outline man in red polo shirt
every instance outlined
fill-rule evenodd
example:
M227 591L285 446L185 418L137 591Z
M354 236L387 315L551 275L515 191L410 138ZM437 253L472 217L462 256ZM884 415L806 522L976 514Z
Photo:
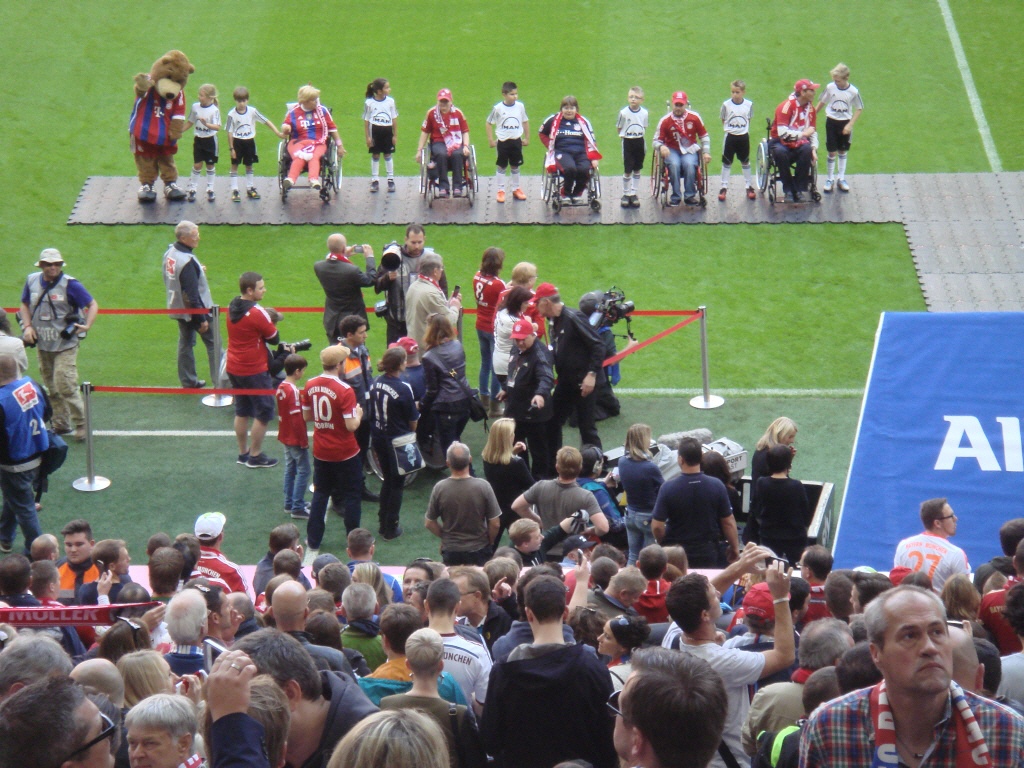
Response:
M253 596L239 566L225 557L220 550L223 541L226 518L221 512L209 512L198 516L193 530L200 543L200 557L193 570L192 578L206 578L211 584L221 587L225 594L240 592Z
M313 454L314 458L314 491L307 530L307 559L315 558L322 542L326 525L326 511L328 498L333 498L335 507L342 510L347 533L360 526L361 512L362 466L359 447L355 435L363 416L363 411L354 390L340 378L342 365L349 353L345 347L339 345L326 348L319 353L324 373L310 379L302 393L302 409L305 420L314 424Z
M277 465L279 461L262 454L262 445L269 422L273 419L276 409L274 392L276 388L269 373L267 343L274 344L278 343L278 332L267 311L258 304L267 291L261 275L255 272L244 272L239 279L240 295L231 300L227 322L228 344L226 370L233 389L270 390L267 395L236 395L234 399L235 415L234 426L239 452L237 463L252 468L269 468ZM249 418L253 419L250 431Z

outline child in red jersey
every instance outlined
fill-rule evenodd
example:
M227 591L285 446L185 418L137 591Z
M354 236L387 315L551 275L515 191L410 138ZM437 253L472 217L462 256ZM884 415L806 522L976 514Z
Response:
M279 422L278 440L285 446L284 503L284 510L295 519L309 519L309 505L303 500L311 472L308 447L307 426L302 414L299 383L308 364L305 358L293 352L284 361L285 380L278 386L276 398Z

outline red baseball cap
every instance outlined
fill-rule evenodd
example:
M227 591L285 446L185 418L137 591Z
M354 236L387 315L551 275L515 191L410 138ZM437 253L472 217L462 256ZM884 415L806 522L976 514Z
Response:
M773 599L767 583L759 583L752 586L745 595L742 603L745 613L766 620L775 620L775 613Z
M821 86L808 79L799 79L794 86L794 92L798 94L803 90L808 88L817 90Z
M672 94L672 104L681 103L688 103L687 94L683 91L677 91Z
M527 318L520 318L515 323L511 332L511 339L524 339L536 333L534 326L531 320Z
M443 100L452 101L452 94L450 90L446 88L444 88L438 91L437 98L438 101Z
M550 283L541 283L535 290L535 299L540 300L546 298L559 297L560 293L556 286Z
M418 352L418 344L416 340L410 337L401 337L395 342L389 344L388 348L402 347L408 354L412 354Z

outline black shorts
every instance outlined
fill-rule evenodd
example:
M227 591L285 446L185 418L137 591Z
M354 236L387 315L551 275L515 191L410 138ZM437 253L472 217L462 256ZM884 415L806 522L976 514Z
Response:
M843 152L848 151L851 145L852 133L844 135L842 130L849 124L849 120L835 120L831 118L826 118L826 148L829 153L836 152Z
M722 161L724 165L731 165L734 158L738 158L743 165L749 164L750 146L750 139L749 134L735 135L726 133L725 137Z
M232 165L242 165L248 168L259 161L256 149L255 139L234 138L232 141L236 156L232 158Z
M630 175L634 173L639 173L643 168L645 157L645 140L642 138L622 138L622 147L624 171L624 175Z
M524 163L521 138L517 138L497 142L497 158L496 163L497 167L504 169L510 165L514 168L518 168Z
M203 163L210 165L216 164L218 159L217 150L217 141L214 135L209 137L195 137L193 148L193 160L194 164Z
M373 144L368 150L370 154L392 154L395 150L393 126L385 126L371 125L371 137Z
M264 424L269 423L274 417L276 410L276 399L274 395L234 395L234 402L235 415L239 417L251 417ZM259 374L244 376L228 375L233 389L274 390L275 386L269 372L264 372Z

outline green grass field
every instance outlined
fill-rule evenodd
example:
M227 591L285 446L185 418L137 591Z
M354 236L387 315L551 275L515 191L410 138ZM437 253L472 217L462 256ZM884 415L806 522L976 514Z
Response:
M135 175L126 135L132 77L170 47L185 50L198 70L186 88L190 102L204 81L217 84L225 113L236 84L251 88L253 104L277 120L300 84L311 81L324 91L350 152L345 169L350 184L369 171L360 118L366 82L388 76L401 114L396 171L411 176L417 126L439 87L449 87L469 118L478 152L487 157L483 121L506 79L516 80L535 128L571 92L598 129L609 179L619 169L613 125L630 85L643 85L652 117L659 116L668 93L682 87L705 118L718 147L717 111L732 79L745 78L758 125L801 76L827 83L829 68L845 60L867 104L851 154L850 173L988 171L987 162L938 4L867 1L851 7L817 0L799 8L807 43L793 47L794 28L764 22L779 17L777 4L756 0L741 5L701 6L699 20L675 2L569 2L558 6L527 0L510 9L477 3L461 10L454 26L441 3L399 1L390 5L386 25L369 5L327 2L317 23L268 0L246 3L243 24L233 6L194 2L101 3L95 0L74 4L27 2L4 6L0 34L8 65L2 82L0 181L5 188L0 305L12 307L41 248L55 245L105 308L163 307L158 259L173 237L169 227L68 227L65 222L84 180L91 175ZM618 284L643 310L708 307L712 389L858 389L864 385L879 311L925 309L904 236L899 225L762 225L705 227L429 227L427 241L446 257L450 282L468 285L484 247L501 245L509 264L530 259L569 295ZM116 478L111 491L84 496L64 487L82 471L79 447L46 500L43 528L54 530L71 517L87 513L100 536L123 535L137 554L156 524L183 531L198 512L220 507L245 520L227 551L239 560L255 561L278 506L277 471L259 474L222 464L234 451L231 438L98 438L102 472ZM602 429L612 441L634 420L650 419L656 431L706 425L751 447L767 423L784 410L801 423L801 451L795 475L843 483L856 427L857 399L731 397L722 411L698 414L677 398L626 398L622 417ZM255 268L266 276L269 305L310 307L323 301L310 266L324 252L325 227L204 227L200 251L218 302L228 304L239 272ZM952 0L952 10L1003 168L1024 169L1024 135L1019 131L1024 89L1012 56L1024 6L991 1ZM166 318L104 316L79 356L82 378L97 384L174 385L175 332ZM192 398L98 397L97 429L229 429L230 415L201 408ZM696 389L700 383L697 327L692 325L623 363L624 387ZM319 314L289 314L280 330L287 339L322 338ZM380 244L401 235L395 227L345 228L350 240ZM410 535L389 548L388 562L401 562L433 545ZM669 318L639 318L633 325L642 339L670 325ZM428 484L418 480L404 514L419 517ZM262 175L272 174L273 136L261 133ZM526 173L540 171L537 144L527 150ZM572 31L573 45L552 41L551 28ZM188 167L190 137L185 137L178 170ZM457 46L431 45L453 33ZM678 64L661 51L685 51Z

